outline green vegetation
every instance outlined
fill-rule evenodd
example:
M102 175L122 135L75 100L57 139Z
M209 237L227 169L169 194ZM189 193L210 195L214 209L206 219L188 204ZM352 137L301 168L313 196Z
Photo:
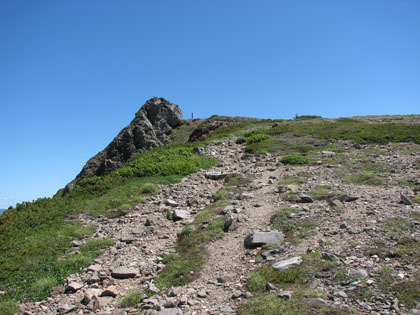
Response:
M353 312L335 308L331 306L322 306L310 304L305 302L305 297L309 296L312 297L318 297L318 295L307 291L299 290L294 293L291 299L285 299L279 298L277 293L272 293L264 294L249 300L237 310L237 314L242 315L275 315L279 314L290 315L300 315L313 314L317 315L326 314L332 314L341 315L354 314Z
M178 241L176 248L177 253L170 256L170 259L166 259L167 264L155 279L157 287L162 289L171 287L172 286L182 286L194 280L198 277L200 271L206 260L205 245L209 242L222 237L224 233L223 231L224 221L223 219L215 219L207 225L203 225L194 229L189 229L185 228Z
M143 293L139 291L134 291L130 292L126 295L123 298L120 303L120 306L124 308L131 307L135 307L140 303L142 298L143 298Z
M319 252L313 252L305 256L301 265L282 271L277 271L271 267L263 267L251 273L247 285L247 290L257 295L255 298L248 300L248 302L239 308L238 314L331 314L345 314L339 310L326 306L315 306L305 303L304 297L319 297L319 295L311 291L307 286L315 274L321 271L333 273L336 265L334 262L323 260ZM282 299L277 297L277 293L268 293L267 284L268 282L284 290L292 290L294 293L291 299Z
M19 309L16 303L12 301L7 301L5 302L0 302L0 314L5 315L13 315L19 312Z
M287 155L289 156L285 156L279 161L283 164L296 165L301 165L308 164L309 160L308 157L299 155Z
M299 209L291 208L283 208L276 213L271 219L271 227L276 230L280 230L284 233L286 241L296 244L300 242L305 238L312 235L312 230L317 226L317 222L313 220L306 219L301 219L296 216L291 216L301 211Z
M271 137L265 134L255 134L250 136L246 140L248 144L258 143L268 139Z
M418 280L409 280L400 282L396 284L391 287L392 291L396 294L399 301L405 305L409 308L410 308L414 307L419 300L420 298L420 280L416 279Z
M378 177L375 173L370 171L367 171L357 175L352 175L345 178L345 180L354 184L365 185L382 185L385 183L384 179Z
M413 199L413 202L416 203L420 203L420 195L416 195Z
M318 119L322 119L322 117L321 116L311 115L302 115L300 116L296 115L294 119L296 121L309 120Z
M76 222L78 213L89 213L93 215L105 214L111 217L123 215L136 204L143 201L143 196L158 193L157 183L164 184L176 182L183 176L212 166L216 163L215 159L194 154L191 146L171 146L148 151L133 157L127 165L106 176L100 177L96 176L76 182L74 189L63 197L61 190L52 198L43 198L35 201L18 204L15 209L8 210L0 218L0 290L6 291L8 295L0 297L0 302L23 299L38 300L47 297L51 289L60 283L68 275L88 266L93 259L102 253L101 249L111 244L110 240L87 240L76 254L72 253L71 241L75 239L84 239L94 232L95 227L84 227Z

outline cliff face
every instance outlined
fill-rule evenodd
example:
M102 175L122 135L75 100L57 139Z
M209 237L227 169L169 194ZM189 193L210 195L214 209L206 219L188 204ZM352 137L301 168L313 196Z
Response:
M105 175L120 167L134 154L158 147L167 142L168 136L174 127L181 125L182 113L177 104L172 103L162 98L155 97L148 100L135 115L135 117L127 127L123 128L108 146L103 150L90 159L88 161L76 178L81 179L97 175L100 176Z

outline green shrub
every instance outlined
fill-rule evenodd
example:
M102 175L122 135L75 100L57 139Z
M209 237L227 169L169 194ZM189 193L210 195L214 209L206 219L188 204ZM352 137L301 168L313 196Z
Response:
M159 189L155 184L151 183L144 183L144 184L140 186L139 191L140 194L157 194L159 190Z
M129 292L122 300L121 299L120 306L124 308L131 307L136 307L141 301L143 297L143 296L142 292L136 291L131 291L133 292Z
M420 195L416 195L413 199L413 202L416 203L420 203Z
M19 311L18 305L15 302L11 301L7 301L3 302L0 302L0 314L3 315L13 315L18 313Z
M346 178L346 180L350 182L355 184L368 185L382 185L386 182L381 178L377 177L374 172L370 171L366 171L362 173L357 175L353 175Z
M299 121L304 120L310 120L323 118L321 116L311 115L304 115L300 116L296 115L294 119L295 120Z
M252 272L246 286L247 290L251 292L265 292L267 287L267 281L262 275L259 271L256 271Z
M287 156L285 156L279 161L283 164L294 165L301 165L308 164L309 160L308 157L299 155L291 155Z
M265 134L255 134L247 138L247 144L250 144L257 143L261 142L270 138L270 136Z

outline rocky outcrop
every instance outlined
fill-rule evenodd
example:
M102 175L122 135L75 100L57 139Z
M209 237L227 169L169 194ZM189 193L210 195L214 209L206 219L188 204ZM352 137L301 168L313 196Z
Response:
M168 136L174 128L181 124L182 112L177 105L162 98L153 97L147 101L136 114L131 123L121 131L105 149L97 154L88 161L76 178L81 179L90 177L96 175L100 176L105 175L122 166L134 154L158 147L168 142Z

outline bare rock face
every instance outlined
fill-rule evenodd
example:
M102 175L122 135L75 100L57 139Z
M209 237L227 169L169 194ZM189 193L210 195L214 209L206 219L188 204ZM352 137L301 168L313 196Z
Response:
M134 154L158 147L164 144L168 141L168 136L174 128L181 124L182 112L177 105L162 98L155 97L148 100L135 115L135 117L129 125L120 131L120 132L106 148L90 159L88 161L76 178L81 179L90 177L95 175L100 176L105 175L122 166Z

